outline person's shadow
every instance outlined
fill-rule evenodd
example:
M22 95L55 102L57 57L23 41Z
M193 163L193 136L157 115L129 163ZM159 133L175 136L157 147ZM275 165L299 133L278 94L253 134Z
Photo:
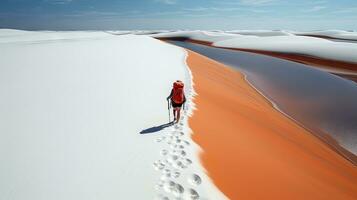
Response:
M169 123L164 124L157 126L156 126L142 130L140 133L141 134L147 134L157 132L174 124L173 122L169 122Z

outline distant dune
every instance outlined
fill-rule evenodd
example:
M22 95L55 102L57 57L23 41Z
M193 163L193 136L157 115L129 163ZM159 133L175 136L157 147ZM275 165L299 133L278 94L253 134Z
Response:
M351 43L335 42L321 38L316 37L300 36L297 33L285 31L239 31L219 32L197 31L180 31L176 32L152 34L151 36L162 39L168 39L183 40L222 48L226 48L257 53L281 58L314 66L320 69L357 82L357 44ZM357 37L357 33L349 33L334 31L336 32L318 32L314 35L322 34L328 37L333 37L351 40ZM298 33L302 35L307 33Z

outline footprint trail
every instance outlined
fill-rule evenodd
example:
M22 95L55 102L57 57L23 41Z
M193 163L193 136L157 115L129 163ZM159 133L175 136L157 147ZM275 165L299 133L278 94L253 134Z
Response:
M187 116L186 111L181 118L181 122L170 127L164 133L165 135L156 138L156 142L166 143L162 146L165 147L159 153L161 158L153 163L154 169L158 171L160 175L155 188L158 194L156 199L164 200L173 199L180 200L178 199L186 200L207 199L200 196L199 190L202 183L202 179L193 165L193 159L189 156L194 156L192 147L188 126L186 126L187 122L186 118Z

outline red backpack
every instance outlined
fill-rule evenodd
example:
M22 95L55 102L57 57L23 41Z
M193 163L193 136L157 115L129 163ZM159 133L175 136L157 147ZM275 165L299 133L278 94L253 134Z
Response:
M180 81L176 81L175 83L174 81L173 88L173 93L172 98L171 98L174 103L179 104L183 103L184 99L184 93L183 89L184 87L184 83Z

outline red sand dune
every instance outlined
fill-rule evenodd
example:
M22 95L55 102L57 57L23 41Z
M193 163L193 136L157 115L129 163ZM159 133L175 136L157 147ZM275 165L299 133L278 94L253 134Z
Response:
M202 147L201 160L209 175L220 190L231 199L314 199L357 199L357 167L333 150L325 143L287 117L273 108L270 102L262 96L246 82L243 75L237 71L193 52L189 51L187 62L193 74L194 88L198 94L194 101L197 108L189 122L193 132L193 140Z

